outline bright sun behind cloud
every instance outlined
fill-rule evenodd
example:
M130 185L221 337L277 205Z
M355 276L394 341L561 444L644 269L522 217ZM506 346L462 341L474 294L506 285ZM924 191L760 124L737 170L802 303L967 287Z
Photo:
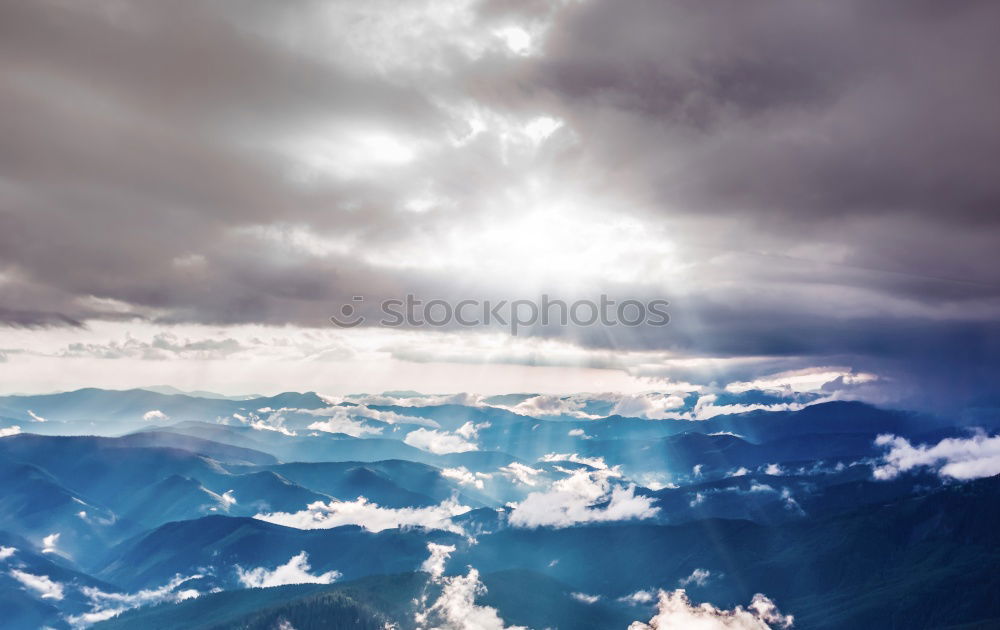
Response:
M661 284L673 276L675 247L666 236L654 240L646 238L655 228L636 219L597 212L582 212L570 202L555 200L541 203L513 216L496 215L483 224L458 226L432 246L419 241L406 245L396 252L372 254L371 262L376 265L433 270L449 270L463 277L473 277L532 290L554 285L573 291L596 282Z

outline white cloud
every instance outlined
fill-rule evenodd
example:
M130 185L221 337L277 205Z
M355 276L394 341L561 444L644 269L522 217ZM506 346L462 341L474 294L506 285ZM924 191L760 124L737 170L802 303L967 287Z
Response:
M4 428L0 428L0 438L12 436L21 433L21 429L19 425L15 425L8 427Z
M879 380L878 376L870 373L856 372L847 368L827 367L814 367L779 373L746 382L733 382L726 385L725 390L731 393L742 393L753 390L760 390L788 394L823 391L823 386L834 381L838 381L845 385L856 385L873 382Z
M152 422L153 421L165 421L170 418L163 412L157 409L153 409L148 411L143 414L143 420Z
M35 592L43 599L63 600L64 596L64 589L63 585L48 578L50 577L31 574L17 569L10 570L10 575L27 588Z
M369 426L358 420L353 419L346 417L335 417L322 422L318 421L308 425L308 429L322 431L330 433L339 433L348 435L354 437L362 437L367 434L375 435L382 434L383 427Z
M617 601L634 605L652 603L656 598L655 592L648 590L639 590L635 592L617 599Z
M483 489L485 480L491 478L492 474L479 472L473 473L466 468L460 467L441 469L442 476L454 480L463 485L468 485L476 487L478 489Z
M518 55L527 55L530 51L532 47L531 35L523 28L519 26L510 26L496 30L494 33L505 45L510 51Z
M677 489L678 485L670 481L670 476L664 473L657 473L645 473L634 478L638 484L651 490L656 491L668 488Z
M0 546L0 561L5 560L9 558L16 552L16 548L3 546Z
M731 610L720 609L708 603L693 605L682 588L671 592L660 590L657 614L647 623L635 621L629 626L629 630L770 630L774 628L789 628L793 622L793 617L789 615L782 615L772 601L760 593L755 595L747 608L737 606Z
M586 437L586 434L584 430L580 428L575 428L577 429L572 429L568 431L568 435L572 437Z
M804 408L808 404L796 402L765 404L754 403L750 404L736 404L716 405L717 394L704 394L699 397L691 413L674 416L680 419L707 420L720 415L738 414L753 411L796 411ZM809 401L815 403L820 401Z
M57 553L57 549L56 547L61 533L53 533L44 537L42 541L43 546L42 551L44 553Z
M290 437L297 436L296 432L288 429L281 424L270 424L262 420L255 420L249 423L249 426L255 430L262 431L270 431L277 432Z
M601 599L601 595L590 595L585 593L577 592L572 592L571 597L582 603L589 604L593 604L597 602Z
M103 608L77 615L71 615L67 617L67 622L74 628L85 628L97 623L110 619L126 611L126 608Z
M533 492L521 502L514 505L510 517L510 524L517 527L538 527L542 526L567 527L578 523L640 519L650 518L659 512L659 508L653 507L651 498L635 495L635 485L624 487L611 485L609 478L620 474L615 469L592 471L582 469L573 472L566 478L554 482L549 490L542 492ZM595 504L608 503L601 508Z
M784 502L785 509L791 511L804 515L804 511L792 495L790 490L787 488L782 488L781 497Z
M700 420L706 420L721 415L727 415L740 414L755 411L766 411L770 412L781 411L797 411L802 409L811 404L816 404L823 401L818 400L807 403L798 403L794 402L786 403L762 404L734 404L720 405L708 404L696 407L693 419Z
M444 577L444 569L448 558L455 550L455 546L428 543L429 557L421 564L421 570L430 574L432 583L442 585L442 591L433 605L427 606L427 591L418 599L415 620L418 630L527 630L520 627L507 627L494 608L475 605L476 596L485 592L485 587L479 580L479 575L475 568L470 567L467 576Z
M442 577L437 579L443 586L440 596L432 605L419 611L415 618L418 629L430 628L437 630L527 630L520 626L507 626L494 608L475 604L476 596L485 592L485 586L480 582L478 570L471 568L466 576Z
M503 407L515 413L532 417L555 416L565 415L582 418L591 418L595 417L581 411L586 401L573 397L550 395L538 395L529 398L511 407Z
M66 617L73 628L84 628L96 623L109 619L129 609L141 606L167 602L177 602L200 596L199 592L193 589L177 591L176 589L189 581L201 578L200 573L186 577L176 576L165 585L155 589L146 589L133 593L106 593L94 587L85 586L80 589L90 602L91 610L79 615Z
M527 123L524 127L524 132L532 141L536 145L544 141L564 125L564 121L548 116L540 116Z
M314 583L321 584L330 584L343 575L337 571L329 571L322 574L314 575L309 572L311 568L306 551L302 552L290 558L288 562L271 570L261 567L245 570L237 565L237 572L239 580L244 586L252 588L260 588L294 584Z
M879 435L874 444L890 448L883 458L883 464L873 470L874 479L885 480L895 478L899 474L921 466L936 470L939 476L965 480L992 476L1000 473L1000 434L990 437L981 431L968 438L947 438L932 446L924 445L914 446L905 438L892 435Z
M773 464L768 464L764 470L764 473L771 476L780 476L784 474L784 471L780 465L776 463L771 463Z
M476 444L468 441L461 436L438 430L421 428L410 432L404 438L405 443L425 451L437 454L444 454L479 450Z
M566 461L574 463L583 464L598 469L607 469L608 467L603 457L584 457L574 453L548 453L538 460L542 462L549 462Z
M455 546L432 543L428 543L428 550L431 554L421 565L420 570L429 573L433 578L438 578L443 575L445 565L451 553L455 552Z
M685 405L684 397L676 394L644 393L623 396L611 410L611 415L650 419L665 419L675 417L674 410L681 408Z
M708 570L699 568L695 568L690 575L679 580L679 584L682 586L688 586L692 584L699 586L704 586L711 576L711 572Z
M728 436L743 439L744 436L730 431L719 431L710 433L706 435L713 436Z
M256 411L262 413L268 413L266 419L261 418L258 413L252 412L246 415L235 413L231 414L233 418L255 430L262 431L273 431L292 438L298 434L294 430L290 430L284 426L286 420L282 412L291 411L301 411L297 409L280 409L275 411L268 407L262 407ZM228 418L218 420L223 424L228 424Z
M386 508L370 502L364 496L352 501L314 502L301 511L293 513L263 513L255 515L257 519L299 529L324 529L351 524L358 525L370 531L377 532L387 529L408 526L417 526L463 533L460 527L450 521L451 517L468 512L471 508L461 505L454 499L446 500L437 505L419 508Z
M425 404L434 406L445 405L457 405L475 407L479 407L484 406L483 401L484 396L479 394L464 392L448 395L428 396L424 398Z
M726 474L727 477L735 477L746 476L751 472L746 468L741 466L735 470L731 471Z
M33 421L43 423L47 421L47 419L40 416L35 413L30 409L26 412Z
M484 396L470 393L463 392L449 395L428 395L418 394L411 396L397 396L385 394L373 395L368 394L358 395L359 394L338 397L334 396L323 396L324 400L332 404L337 404L343 402L349 402L363 407L367 405L388 405L404 407L422 407L446 405L458 405L472 407L482 407ZM419 424L425 424L434 428L440 428L438 424L432 420L413 416L400 415L387 411L381 412L369 409L372 413L391 414L406 419L397 421L400 422Z
M345 405L335 404L329 407L318 409L300 409L294 410L304 414L323 417L329 417L333 419L349 420L368 419L392 425L397 424L408 424L421 425L433 428L440 428L439 424L433 420L416 416L400 414L392 411L385 411L372 409L364 405L357 404ZM383 402L391 405L391 399Z
M516 462L511 462L510 464L499 469L500 473L524 485L535 486L538 482L538 477L544 471Z
M220 497L223 507L228 510L228 508L238 503L234 495L232 490L226 490Z
M529 398L511 407L498 406L519 414L533 417L554 416L567 416L583 419L596 419L603 416L587 413L584 409L588 402L599 402L611 404L609 414L648 419L665 419L678 417L675 411L686 405L682 393L641 392L632 394L613 393L593 394L575 394L567 396L547 395L540 395Z
M488 428L491 426L491 422L474 423L469 420L455 431L455 433L464 438L469 440L473 440L478 436L478 432L482 429Z

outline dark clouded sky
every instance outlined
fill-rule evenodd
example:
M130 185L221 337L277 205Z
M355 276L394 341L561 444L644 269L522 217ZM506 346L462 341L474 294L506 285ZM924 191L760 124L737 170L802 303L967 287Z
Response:
M8 390L42 390L86 385L131 386L161 382L234 391L315 388L339 392L405 387L437 391L659 389L714 388L782 373L780 384L813 372L833 376L832 394L919 405L960 403L989 393L1000 374L1000 83L997 79L999 4L991 1L872 0L671 1L165 2L17 0L0 5L0 370ZM512 338L501 329L335 329L327 318L357 294L367 306L411 292L426 299L532 299L544 292L564 298L668 299L672 323L665 327L536 328Z

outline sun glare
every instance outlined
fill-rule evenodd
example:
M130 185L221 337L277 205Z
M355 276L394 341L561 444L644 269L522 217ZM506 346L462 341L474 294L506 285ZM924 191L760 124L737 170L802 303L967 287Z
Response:
M404 267L433 270L447 269L464 276L528 288L542 288L551 283L563 287L580 288L597 282L654 284L669 278L673 270L674 246L665 235L648 238L657 228L635 219L598 212L584 212L565 203L553 202L524 211L512 217L499 213L486 224L457 226L431 248L420 242L411 243L393 252L373 253L372 264L390 267Z

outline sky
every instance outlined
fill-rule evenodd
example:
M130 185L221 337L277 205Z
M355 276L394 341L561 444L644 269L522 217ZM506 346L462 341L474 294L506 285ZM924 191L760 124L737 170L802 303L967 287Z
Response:
M994 72L1000 4L984 1L640 0L337 2L202 2L37 0L0 5L0 394L163 384L235 394L310 389L332 393L412 389L428 392L688 391L758 381L787 389L815 374L834 375L820 386L831 395L909 407L953 409L995 397L1000 346L1000 85ZM561 299L668 300L668 326L530 326L513 335L501 326L381 327L375 309L385 299L537 300L543 293ZM356 304L366 323L346 330L329 322L344 304Z

